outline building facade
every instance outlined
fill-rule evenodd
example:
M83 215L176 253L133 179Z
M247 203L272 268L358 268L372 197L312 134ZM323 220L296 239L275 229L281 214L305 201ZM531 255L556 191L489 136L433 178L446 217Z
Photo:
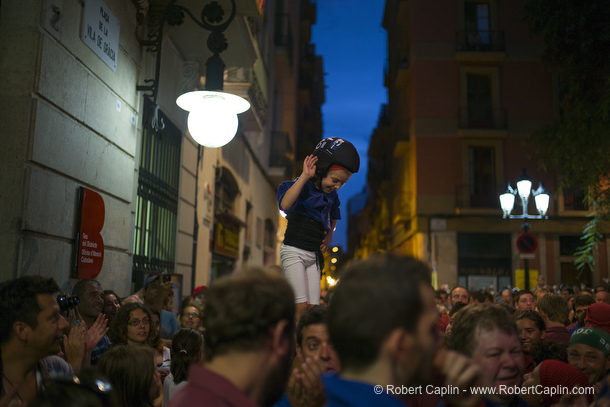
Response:
M388 35L388 57L385 85L388 89L388 104L382 107L378 126L372 135L369 153L369 201L359 220L361 235L357 255L363 257L376 250L410 254L428 261L436 272L438 283L479 288L523 285L523 271L527 263L532 276L543 274L549 284L605 284L603 279L608 277L609 259L606 245L598 251L595 272L579 274L573 263L573 253L578 245L587 210L577 189L559 190L555 177L561 168L542 171L528 144L528 138L536 129L558 117L558 95L554 75L544 69L540 61L542 47L538 39L530 35L523 22L521 11L524 1L462 0L447 3L422 0L387 0L383 23ZM516 245L522 222L518 220L503 220L498 198L510 182L513 189L524 168L534 181L534 190L540 181L552 195L547 221L531 220L531 232L538 241L534 252L522 256ZM534 203L530 202L528 212L537 214ZM515 213L520 214L520 205L516 205Z
M75 0L42 1L32 8L10 0L0 5L0 69L5 80L0 86L2 116L6 124L1 136L0 250L3 260L0 270L0 281L30 274L50 276L69 292L76 278L89 277L87 266L98 266L98 281L124 296L139 289L146 275L162 272L172 273L182 295L189 295L194 287L246 266L264 266L278 264L278 232L282 225L275 198L277 185L295 174L294 153L301 137L299 122L321 127L321 117L313 115L303 118L303 111L319 109L318 101L302 100L301 93L321 88L316 83L324 79L313 75L308 82L301 80L301 61L307 61L304 72L310 72L309 60L316 59L310 33L315 20L315 2L307 0L296 2L235 0L236 16L225 32L228 48L220 55L224 62L224 91L245 97L252 107L242 115L236 137L228 145L216 149L199 146L187 131L187 114L174 103L180 93L205 87L208 33L185 15L182 24L164 24L159 48L153 43L169 1L153 0ZM205 3L178 0L174 2L198 17ZM221 1L226 14L231 12L231 1ZM148 81L156 77L156 98Z

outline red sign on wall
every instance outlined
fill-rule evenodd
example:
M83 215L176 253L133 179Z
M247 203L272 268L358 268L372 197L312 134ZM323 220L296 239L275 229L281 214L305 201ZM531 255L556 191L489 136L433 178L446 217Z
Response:
M78 259L77 264L77 278L84 279L94 279L100 272L102 267L104 255L104 243L101 234L105 219L105 207L102 195L87 188L81 187L79 192L81 205L80 224L79 238L77 240Z

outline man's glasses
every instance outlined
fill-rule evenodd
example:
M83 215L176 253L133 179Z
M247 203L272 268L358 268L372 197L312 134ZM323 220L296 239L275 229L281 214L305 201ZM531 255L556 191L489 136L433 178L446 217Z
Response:
M199 318L199 315L196 313L184 313L183 316L189 318Z
M128 326L129 325L133 327L139 326L142 323L146 324L144 325L149 325L151 320L149 318L145 318L141 320L140 319L136 319L128 322Z

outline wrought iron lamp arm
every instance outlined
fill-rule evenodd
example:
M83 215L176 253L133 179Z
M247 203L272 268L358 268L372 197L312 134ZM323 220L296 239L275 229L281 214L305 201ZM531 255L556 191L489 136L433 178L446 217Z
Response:
M183 24L184 20L184 14L188 15L197 25L211 32L208 41L208 47L216 56L227 48L226 41L222 33L230 24L233 20L236 14L236 7L235 0L231 0L232 11L228 18L221 24L215 25L211 23L223 21L224 11L217 1L213 1L205 6L202 11L200 20L186 8L180 5L175 5L177 0L171 0L166 7L162 16L158 27L153 33L149 34L150 40L138 40L141 46L147 46L149 52L156 52L155 72L154 79L145 79L144 82L148 85L136 85L136 91L150 92L150 96L154 104L158 106L158 87L160 78L161 56L164 26L166 22L172 26L179 26ZM157 122L153 118L153 123L156 131L163 129L164 125L162 120L159 127Z

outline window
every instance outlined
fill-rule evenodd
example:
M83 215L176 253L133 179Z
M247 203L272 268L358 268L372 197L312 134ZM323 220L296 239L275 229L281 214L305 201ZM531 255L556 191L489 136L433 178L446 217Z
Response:
M261 218L256 217L256 246L260 249L262 245L263 235L262 221Z
M465 66L461 68L461 100L460 121L459 125L461 130L467 129L488 130L506 130L506 118L505 109L501 108L499 68L496 66L483 67L482 66Z
M133 264L134 276L139 273L144 274L165 271L173 272L176 246L177 211L179 191L180 156L182 135L179 129L159 110L159 119L165 123L165 127L157 132L152 127L150 117L155 111L155 106L146 98L144 110L145 114L142 138L136 206L133 257Z
M490 75L470 73L467 76L467 96L468 118L468 128L493 128L493 107L492 98L491 79Z
M474 289L484 288L480 285L484 282L484 287L486 287L491 284L497 289L511 284L512 273L511 252L511 234L503 234L462 233L458 233L457 237L458 255L458 284Z
M275 229L276 229L271 219L266 219L265 221L264 240L264 247L267 249L273 249L275 245Z
M246 237L245 239L248 244L252 241L252 211L253 207L250 201L246 202Z
M234 203L236 198L239 193L239 188L237 182L227 167L218 167L216 171L215 198L215 210L218 212L234 212Z
M495 152L493 147L483 146L468 146L468 182L471 207L485 207L492 208L497 207L497 202L498 198L496 188L495 159Z
M490 8L488 3L484 2L479 2L469 1L465 3L465 24L467 35L467 43L471 49L477 50L483 47L489 46L490 42Z

